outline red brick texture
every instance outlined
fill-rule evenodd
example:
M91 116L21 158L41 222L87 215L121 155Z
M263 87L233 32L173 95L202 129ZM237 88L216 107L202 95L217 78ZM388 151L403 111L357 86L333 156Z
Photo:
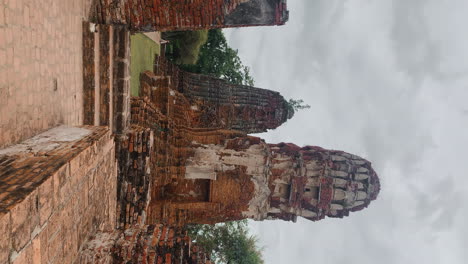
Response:
M221 79L205 75L191 73L180 70L173 64L168 62L163 56L156 56L153 73L148 71L142 74L140 78L141 87L140 96L148 97L163 114L170 112L170 118L176 123L193 129L230 130L239 131L246 134L265 132L269 129L275 129L292 117L294 113L282 95L277 92L265 89L242 85L235 85Z
M159 56L155 63L155 73L147 72L141 75L141 98L132 98L131 111L132 123L153 130L155 154L150 155L151 178L151 198L147 211L147 224L162 222L172 225L179 226L189 223L202 223L207 224L249 218L258 220L269 219L281 219L294 222L298 216L314 221L329 217L342 217L366 207L378 195L379 181L369 162L361 158L344 152L327 150L316 147L299 147L293 144L267 144L259 138L247 136L248 133L262 132L279 126L293 115L283 97L276 92L242 85L233 85L221 80L207 76L182 72ZM345 195L354 196L356 200L343 202ZM325 165L332 170L325 170Z
M285 100L279 93L263 89L240 85L233 85L219 79L181 71L161 57L156 57L154 74L147 71L140 76L141 86L140 97L131 97L131 121L134 126L144 127L152 130L154 138L153 147L154 151L149 156L150 161L145 165L150 172L151 192L149 207L146 211L148 224L164 221L171 225L181 225L192 222L201 223L213 223L244 218L241 212L247 209L254 190L254 185L244 168L224 173L219 172L216 182L205 179L193 180L185 179L186 170L185 166L188 159L193 156L197 144L224 144L229 138L244 137L248 133L260 132L278 127L292 115ZM133 204L126 202L121 207L125 212L125 204L129 210L120 215L125 227L136 223L125 221L135 213ZM146 190L146 178L138 176L140 186L131 185L134 190ZM190 193L204 193L207 195L188 197L181 200L172 194L187 194ZM135 200L144 204L148 203L145 196L140 193ZM121 149L129 149L128 143L123 140ZM135 193L125 188L122 193ZM225 193L233 194L226 199ZM133 175L144 175L135 171ZM138 170L144 171L137 164ZM140 154L131 156L136 157Z
M99 0L96 6L96 19L99 23L114 24L124 24L129 26L132 30L139 31L152 31L189 30L228 27L238 27L272 25L282 25L288 20L288 12L286 6L286 0L194 0L191 1L181 0L163 1L165 0L121 0L117 1L105 0Z
M102 125L109 126L115 134L121 134L129 125L130 68L130 33L125 27L119 26L100 25L96 26L84 21L83 26L83 108L84 124L89 125ZM92 32L89 28L95 28L96 32Z
M153 141L153 132L148 128L143 128L135 126L124 135L118 135L117 142L116 156L119 161L117 204L118 223L120 228L124 229L136 224L143 225L146 220L146 213L149 201L148 193L150 193L151 183L150 179L151 173L150 154L154 151L152 147Z
M113 39L113 78L112 76L113 84L113 89L112 93L113 97L112 102L113 102L112 111L113 133L118 134L122 133L126 129L127 129L130 123L130 48L130 33L124 26L114 26Z
M15 144L56 126L60 124L73 125L82 125L83 120L82 109L83 105L82 98L82 20L87 18L92 0L44 0L40 1L28 0L0 1L0 141L0 148Z
M95 67L95 56L97 55L97 51L95 51L95 33L90 31L90 25L87 21L82 23L83 36L82 40L83 54L83 123L86 125L94 125L95 121L95 115L96 111L95 98L96 88L95 71L97 70Z
M155 225L133 226L128 228L123 232L108 232L100 233L93 237L84 247L79 259L78 263L83 264L106 263L146 263L151 264L164 263L164 264L183 263L211 264L209 257L200 248L193 244L183 229L169 227L159 224Z
M75 128L59 127L38 136L33 139L0 152L0 170L2 174L0 182L0 230L4 235L0 239L0 263L38 263L72 263L77 256L78 250L89 234L97 230L111 230L115 227L116 166L114 154L114 142L108 129L101 127L89 127ZM74 138L73 129L82 135ZM57 134L63 137L54 138ZM54 137L52 141L46 140Z

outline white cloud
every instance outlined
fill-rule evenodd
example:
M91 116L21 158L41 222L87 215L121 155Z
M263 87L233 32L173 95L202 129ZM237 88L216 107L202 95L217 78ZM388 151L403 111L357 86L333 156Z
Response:
M468 108L466 104L468 97L468 38L466 34L468 2L461 0L372 1L368 0L345 1L337 0L297 1L288 2L291 11L289 24L282 27L227 30L230 43L237 48L244 62L252 67L252 72L258 86L280 91L284 96L304 99L313 108L301 112L281 127L262 136L271 142L289 141L301 145L308 144L343 150L363 156L371 160L382 181L382 190L379 198L367 209L342 220L327 219L316 223L300 221L294 225L279 221L254 224L266 246L265 255L267 263L458 263L464 263L468 256L464 248L468 245L468 229L464 220L468 217L468 211L463 204L468 198L468 166L465 151L468 147Z

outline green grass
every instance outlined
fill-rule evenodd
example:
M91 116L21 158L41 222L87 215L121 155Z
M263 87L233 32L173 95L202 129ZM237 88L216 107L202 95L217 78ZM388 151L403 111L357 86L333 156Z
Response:
M153 71L153 67L154 59L156 54L160 55L160 45L156 43L143 34L139 33L137 34L131 35L131 61L130 70L131 78L130 87L132 96L139 96L140 84L139 77L141 73L147 70Z

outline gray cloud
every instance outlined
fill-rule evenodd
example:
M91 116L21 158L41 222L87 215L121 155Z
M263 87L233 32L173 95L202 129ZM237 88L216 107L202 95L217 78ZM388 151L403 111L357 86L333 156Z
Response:
M228 30L229 42L238 49L243 61L250 65L258 86L280 91L284 96L304 99L313 108L301 112L277 130L261 135L270 142L288 141L301 145L319 145L327 148L340 149L369 158L379 174L383 185L379 198L363 211L341 220L328 219L314 224L301 220L296 224L277 222L256 223L252 225L266 246L265 252L267 263L389 263L464 263L468 257L465 248L468 244L468 229L465 224L468 212L464 203L468 198L468 186L466 154L468 147L468 130L466 102L468 98L468 38L466 34L468 2L461 0L370 1L366 0L347 1L333 0L299 0L288 3L291 13L290 23L283 27Z

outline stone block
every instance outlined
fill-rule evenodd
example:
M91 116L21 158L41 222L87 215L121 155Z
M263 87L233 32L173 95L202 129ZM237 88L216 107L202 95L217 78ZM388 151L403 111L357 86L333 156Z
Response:
M33 239L40 231L40 224L39 209L39 205L38 190L36 189L29 195L28 199L30 199L30 209L28 217L29 217L31 239Z
M54 208L54 177L50 177L44 182L39 187L38 191L39 205L39 222L42 227L48 220L51 215Z
M69 161L69 163L70 169L69 167L70 172L70 176L76 174L74 173L79 173L80 170L82 170L83 163L87 162L90 160L85 160L86 156L86 149L79 153L79 154Z
M117 62L115 66L115 63L114 66L116 69L117 78L124 79L128 77L127 75L128 71L127 70L128 66L128 62L125 60L121 60ZM122 93L126 92L125 90L119 89L118 88L117 92ZM121 86L120 88L122 88Z
M11 259L11 264L31 264L33 261L33 248L30 244L29 246L23 249L17 256L11 257L15 259Z
M88 181L86 177L84 182L83 180L81 187L82 186L80 193L79 191L81 198L80 196L81 203L83 210L87 210L85 209L89 206L88 193L89 189L88 185ZM84 211L83 213L85 213Z
M11 230L10 213L8 212L6 213L0 213L0 234L2 234L2 236L0 239L0 263L6 263L8 260L11 248Z
M41 263L48 263L48 243L49 239L48 235L49 229L49 225L46 224L43 228L41 232L39 233L38 238L36 237L35 239L39 239L40 241L40 247Z
M72 195L72 188L71 183L70 181L66 181L64 185L58 190L59 194L59 197L58 201L65 207L66 207L66 203L68 202Z
M62 227L61 220L61 216L63 209L61 210L55 210L49 220L47 226L48 231L47 235L49 240L53 237L55 237L56 233L58 233L61 231Z
M67 232L66 237L64 234L64 263L73 263L75 259L77 256L79 248L78 240L78 236L77 232L78 232L77 228L71 227Z
M16 252L20 252L26 244L30 241L31 237L30 238L31 232L31 220L29 216L31 209L31 199L28 197L19 203L13 208L12 207L11 213L12 247Z
M61 193L62 188L68 181L69 176L70 174L69 169L69 165L67 162L67 164L63 166L54 173L52 177L53 177L53 181L54 187L53 186L54 194L54 205L55 209L60 208L64 205L63 204Z
M47 251L48 255L49 263L63 263L63 245L64 239L68 239L65 237L63 237L63 233L62 230L57 231L59 232L55 232L55 234L50 237L49 238L48 247ZM51 229L48 230L51 231Z
M36 236L32 241L31 248L32 246L32 263L35 264L40 264L42 263L41 246L41 240L40 236Z

